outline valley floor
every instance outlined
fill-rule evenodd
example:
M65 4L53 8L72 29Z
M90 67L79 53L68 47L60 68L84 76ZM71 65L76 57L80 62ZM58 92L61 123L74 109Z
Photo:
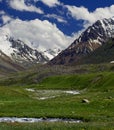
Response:
M35 84L22 86L0 86L0 117L17 117L39 118L48 119L48 118L71 119L82 120L78 123L60 122L51 122L27 123L20 123L16 122L0 123L0 129L5 130L42 130L46 129L55 130L70 130L68 129L75 130L77 129L82 130L114 130L114 123L113 125L114 119L114 81L113 83L114 76L114 72L101 72L103 73L98 73L79 75L71 75L55 76L47 78L43 80L39 84Z

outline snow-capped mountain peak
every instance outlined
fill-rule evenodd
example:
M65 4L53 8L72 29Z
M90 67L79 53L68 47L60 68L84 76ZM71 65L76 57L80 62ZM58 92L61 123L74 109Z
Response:
M60 51L61 50L57 48L51 49L44 49L44 48L42 49L34 46L34 43L29 42L31 41L26 41L26 42L24 41L20 38L18 38L12 35L12 33L7 29L2 29L1 27L0 32L0 49L2 52L3 53L9 57L14 61L23 63L24 62L41 63L45 63L47 62L56 56Z
M6 33L5 35L3 31L3 34L0 30L0 51L9 57L14 61L22 63L24 62L39 63L44 63L48 61L48 59L45 55L45 58L41 53L36 50L31 48L22 41L20 39L16 39L7 35Z
M55 49L49 49L43 52L43 54L49 58L49 60L50 60L56 56L61 52L61 49L57 48L53 48Z
M72 43L73 44L69 46L69 49L74 48L74 47L77 48L77 46L82 46L83 43L84 45L84 46L80 48L82 48L82 49L81 49L83 53L83 48L83 47L89 48L87 50L89 49L89 51L93 51L101 45L106 42L106 40L112 36L113 29L114 25L114 18L109 18L111 19L104 19L96 21L93 25L89 27L80 35L78 39L77 39Z

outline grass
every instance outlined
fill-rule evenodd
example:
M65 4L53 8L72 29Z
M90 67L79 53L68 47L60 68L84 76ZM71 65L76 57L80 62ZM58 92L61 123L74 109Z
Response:
M28 124L8 123L1 123L0 125L0 129L5 130L3 129L11 130L9 129L18 130L23 129L30 130L28 129L39 130L47 129L52 130L65 130L69 129L76 130L74 129L84 130L113 130L114 128L114 109L114 73L112 72L102 72L100 73L83 74L79 75L69 75L55 76L46 78L41 82L38 84L34 84L22 86L1 86L0 89L0 116L2 117L7 116L14 117L50 117L67 118L71 118L80 119L84 121L84 123L78 124L54 123L38 123ZM41 90L45 89L50 90L50 89L57 90L55 89L64 90L79 90L81 94L77 95L62 95L62 94L58 97L52 99L40 100L36 99L36 94L37 93L33 92L26 91L26 88L33 88L36 90ZM83 103L82 101L83 99L87 99L91 102L89 103Z
M96 90L105 91L109 89L113 89L114 84L113 79L114 81L114 73L112 72L103 72L99 73L94 73L88 74L72 75L67 75L57 76L49 77L45 79L39 84L39 88L44 89L42 88L47 89L76 89L74 90L79 89L85 89L85 88L89 90L93 90L94 88L94 92L96 88Z
M6 123L8 124L1 123L0 125L0 129L3 130L113 130L114 127L110 127L113 126L113 122L112 122L108 124L109 123L104 123L104 122L96 124L95 122L94 122L90 124L88 123L74 124L66 123L68 124L64 123L41 123L27 124L11 123Z
M110 72L114 71L114 65L112 64L106 63L108 64L95 64L85 65L69 66L51 66L45 65L39 66L35 66L32 68L28 70L26 70L23 72L18 72L14 74L1 77L0 80L0 85L7 86L7 85L10 86L17 86L21 85L22 86L36 84L40 83L42 80L48 77L52 76L69 75L84 74L100 72L104 72L105 71Z

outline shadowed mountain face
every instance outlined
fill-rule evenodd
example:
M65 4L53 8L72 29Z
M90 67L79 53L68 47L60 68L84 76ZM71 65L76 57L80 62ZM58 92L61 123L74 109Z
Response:
M111 39L107 42L102 45L102 46L98 48L93 52L92 52L89 54L88 54L81 59L78 63L79 64L87 64L102 63L114 63L114 39L113 38Z
M4 53L0 51L0 76L8 75L9 74L15 72L24 70L24 68L20 65L14 62L6 55Z
M79 38L74 41L68 48L61 52L58 56L51 60L49 64L70 64L79 62L80 59L85 56L93 52L98 48L105 44L109 39L110 38L111 38L113 34L114 18L113 16L112 18L108 19L99 20L95 22L92 26L88 27L79 37Z

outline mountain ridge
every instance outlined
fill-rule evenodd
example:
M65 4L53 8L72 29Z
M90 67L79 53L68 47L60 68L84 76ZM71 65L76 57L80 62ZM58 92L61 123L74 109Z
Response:
M114 33L112 28L114 27L114 17L113 17L109 19L104 19L96 21L93 25L88 27L79 37L79 38L76 39L68 48L64 50L57 56L48 63L51 64L71 64L75 62L75 63L79 61L82 57L90 53L95 51L98 48L104 44L111 38L113 33Z

